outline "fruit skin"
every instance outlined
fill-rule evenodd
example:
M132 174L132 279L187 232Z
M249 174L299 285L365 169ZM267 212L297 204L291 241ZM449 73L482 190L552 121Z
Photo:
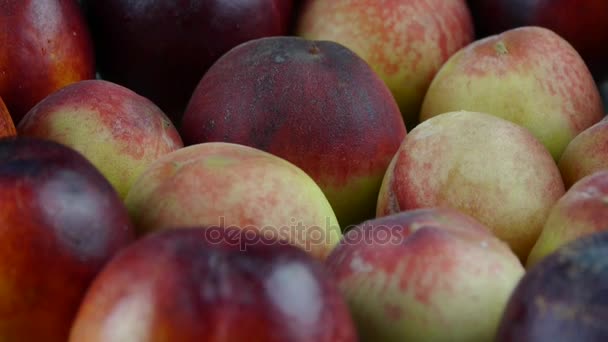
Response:
M608 341L608 329L605 323L608 318L606 311L606 289L608 285L608 232L599 232L575 240L563 246L542 260L528 271L515 290L504 313L496 339L497 342L533 342Z
M435 74L441 66L450 56L463 47L473 41L474 33L471 15L464 0L327 0L311 0L303 2L296 34L307 39L335 41L344 45L366 60L387 85L398 103L408 129L412 129L418 122L421 105L425 94Z
M170 153L151 164L136 181L126 197L125 202L140 235L147 234L153 231L183 226L231 226L243 228L245 234L257 231L287 240L321 259L325 257L342 236L340 227L331 206L318 186L307 174L289 162L266 152L242 145L216 142L192 145Z
M122 86L104 80L85 80L69 85L50 95L35 106L17 126L19 135L42 138L56 141L71 147L83 154L96 166L113 185L121 197L125 196L134 181L149 164L161 156L183 147L183 143L176 128L162 111L149 100Z
M547 216L552 207L565 191L557 166L548 151L527 129L490 114L462 111L446 113L426 120L408 134L387 171L378 199L377 216L383 216L401 211L427 207L446 206L458 209L475 218L492 230L497 236L508 243L521 260L525 260L540 232Z
M292 162L311 176L324 192L331 204L342 227L347 227L374 216L375 203L383 174L406 134L406 129L394 99L385 84L361 58L343 46L329 41L309 41L296 37L273 37L255 40L242 44L220 58L202 79L194 93L183 119L180 131L186 145L217 141L241 144L264 150Z
M561 157L558 163L566 188L570 188L574 184L584 177L592 174L598 171L608 169L608 119L605 118L600 121L579 134L568 144Z
M524 267L506 244L497 238L484 226L472 218L453 209L443 208L426 208L403 212L365 222L346 233L342 241L333 251L326 263L328 270L335 276L337 283L348 302L362 341L491 341L509 296L524 273Z
M254 244L243 246L229 229L217 229L214 234L208 234L206 227L189 227L154 233L141 239L111 261L95 281L88 292L72 329L70 341L151 341L218 341L245 341L260 342L287 341L352 342L357 341L352 321L346 305L330 276L320 264L299 249L258 235Z
M452 56L442 67L433 80L425 97L420 115L422 121L439 114L451 111L462 110L484 112L501 117L527 128L549 149L555 160L559 159L567 144L579 133L602 119L604 112L598 88L580 56L568 42L551 31L540 27L521 27L474 42Z
M479 37L502 32L506 30L521 26L541 26L552 30L570 42L581 55L595 76L597 80L605 79L608 74L608 67L605 61L608 60L608 23L606 15L608 11L608 2L601 0L496 0L468 0L472 12Z
M16 129L13 121L4 102L0 96L0 138L16 136Z
M76 0L4 0L0 4L0 95L4 100L15 123L19 122L24 115L36 104L51 93L71 83L95 77L95 61L90 33Z
M585 177L573 185L554 205L545 223L541 234L527 260L527 268L531 267L544 257L553 252L562 245L586 235L608 229L608 170L602 170Z
M106 179L84 157L68 147L50 141L21 137L0 139L0 341L66 341L75 314L88 286L105 263L116 253L135 239L134 230L123 203Z
M123 85L150 99L168 114L175 124L179 124L182 114L195 87L209 67L222 55L239 44L257 38L288 34L293 7L292 0L187 0L183 1L147 0L144 5L140 1L118 0L82 0L83 6L95 41L99 72L104 79Z

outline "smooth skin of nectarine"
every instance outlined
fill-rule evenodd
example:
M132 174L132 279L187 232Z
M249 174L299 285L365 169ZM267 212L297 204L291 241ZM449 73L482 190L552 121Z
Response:
M140 234L180 226L231 226L240 227L244 230L260 231L285 240L303 249L323 260L342 236L339 224L327 199L317 184L300 168L272 154L243 145L217 142L191 145L163 156L149 166L136 181L124 200Z
M524 268L509 246L494 235L476 220L454 209L442 208L427 208L408 211L367 221L349 231L327 260L327 266L347 300L356 323L361 341L401 342L406 341L491 341L512 290L524 274Z
M97 278L88 291L72 328L69 342L314 342L356 342L357 338L348 308L331 276L320 263L298 248L258 235L251 236L251 245L241 245L234 237L233 229L216 229L208 227L189 227L154 233L141 239L111 261ZM208 229L213 229L215 234L208 234Z
M406 129L398 107L388 88L364 60L346 47L332 41L311 41L292 36L265 38L247 42L233 49L217 61L203 77L193 95L179 130L186 145L219 141L246 145L271 153L289 161L311 176L325 193L343 229L374 216L375 205L383 174L406 134Z
M500 238L508 243L521 260L525 260L540 232L547 216L554 203L564 194L564 187L558 168L548 150L526 129L507 120L485 113L461 111L445 113L426 120L408 134L386 173L378 201L377 215L381 216L415 208L446 206L458 209L472 216L488 227Z
M78 2L74 0L0 0L0 95L4 100L16 125L31 108L51 93L69 84L82 80L95 78L95 62L93 54L93 43Z
M79 306L88 287L101 269L117 252L135 239L135 233L124 204L111 185L95 167L83 156L72 149L52 141L22 137L0 139L0 341L30 341L65 342Z
M598 88L589 70L576 50L565 40L550 30L538 27L521 27L473 42L452 56L441 68L433 80L425 97L420 115L421 121L446 112L462 110L482 112L503 118L529 129L544 145L557 161L570 141L579 133L602 119L604 112Z
M608 119L604 118L599 122L579 133L567 146L558 162L558 166L567 189L583 178L599 171L608 169Z
M86 80L69 85L50 95L35 106L17 126L19 135L49 139L70 146L84 155L98 168L111 183L122 197L126 195L133 182L148 165L159 157L182 147L183 143L175 127L164 113L151 101L120 85L102 80Z
M573 185L556 203L552 208L545 223L541 234L527 259L527 267L530 268L555 250L571 241L596 232L608 230L608 170L600 170L588 176L584 177Z
M465 0L306 0L303 5L299 19L296 34L307 39L334 41L344 45L362 57L387 84L398 104L408 129L412 129L418 123L420 108L425 94L435 74L441 66L450 56L473 40L474 36L472 19Z

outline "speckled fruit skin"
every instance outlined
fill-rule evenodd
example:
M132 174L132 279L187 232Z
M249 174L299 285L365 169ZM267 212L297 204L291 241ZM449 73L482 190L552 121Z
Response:
M394 158L385 176L378 200L377 215L381 216L411 209L439 206L453 207L479 220L510 246L523 262L537 238L551 208L565 191L557 166L546 148L526 129L511 122L489 114L474 112L461 111L445 113L426 120L409 133Z
M296 37L273 37L255 40L240 45L219 59L202 79L195 91L184 116L180 131L186 145L217 141L241 144L264 150L292 162L310 175L321 188L329 200L342 227L347 227L374 216L375 203L383 174L406 134L406 129L398 108L388 88L365 62L350 50L334 42L315 42Z
M445 112L461 110L484 112L503 118L527 128L548 148L555 160L559 159L567 144L579 133L601 120L604 112L599 90L583 60L567 41L549 30L538 27L521 27L476 41L453 55L442 67L433 80L425 97L420 115L421 121Z
M93 52L93 44L77 0L0 0L0 94L7 106L15 124L36 104L51 93L71 83L95 77L95 62Z
M229 341L278 342L290 341L297 342L353 342L357 340L348 308L331 278L322 265L297 248L258 236L257 243L245 247L236 241L232 242L229 230L217 229L215 238L205 232L210 228L193 227L154 233L138 241L110 262L93 284L87 294L71 332L70 342L119 342L194 341L225 342Z
M608 20L606 20L608 11L608 2L603 0L468 0L471 9L475 20L475 27L480 37L490 34L496 34L516 27L534 25L549 28L570 42L581 55L598 81L605 80L608 75L608 47Z
M586 129L575 137L567 146L559 160L558 166L562 175L566 188L569 188L581 179L598 171L608 169L608 119L604 118L601 121Z
M87 288L106 262L116 253L134 240L135 236L126 208L112 187L96 168L81 155L69 148L51 141L18 137L0 139L0 341L66 341L70 327Z
M500 342L555 342L608 341L608 328L605 323L608 319L606 308L607 301L606 290L608 283L608 232L599 232L573 241L563 246L542 260L526 273L511 297L504 314L495 341Z
M473 40L474 34L472 19L465 1L460 0L305 0L299 18L296 34L307 39L335 41L344 45L366 60L387 85L398 103L408 129L412 129L418 122L421 105L425 94L436 72L450 56Z
M425 208L400 213L367 221L346 233L343 239L329 257L326 264L348 302L362 341L491 341L509 296L524 273L524 267L506 244L497 238L484 226L472 218L453 209L443 208Z
M162 111L149 100L122 86L104 80L85 80L69 85L50 95L35 106L17 126L19 135L42 138L56 141L71 147L83 154L99 169L115 188L121 197L125 196L134 181L147 166L159 157L183 147L183 143L176 128Z
M290 163L269 153L246 146L229 143L216 142L191 145L162 157L150 165L137 180L124 200L140 234L181 226L236 226L246 231L260 231L284 239L323 260L343 235L332 208L318 185L302 170Z
M541 234L527 260L527 267L529 268L564 244L589 234L601 231L608 230L608 170L602 170L585 177L573 185L557 202L551 210Z
M193 90L203 75L216 60L238 44L261 37L287 35L289 29L293 6L292 0L184 0L178 1L156 0L137 1L129 0L81 0L95 41L99 71L103 78L125 86L156 103L178 125Z
M16 128L8 110L4 102L0 96L0 138L7 137L12 137L16 135Z

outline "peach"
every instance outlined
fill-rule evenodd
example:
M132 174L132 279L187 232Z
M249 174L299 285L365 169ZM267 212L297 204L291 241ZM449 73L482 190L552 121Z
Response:
M92 39L78 2L74 0L0 0L0 96L4 99L15 124L37 103L53 92L65 86L78 81L95 78L95 62Z
M134 181L149 164L161 156L183 147L183 143L175 127L163 112L152 102L125 87L104 80L86 80L69 85L50 95L32 108L17 126L19 135L49 139L71 147L83 154L99 169L115 188L121 197L125 196Z
M536 138L540 140L551 153L555 160L559 159L567 145L576 135L603 118L604 111L598 88L589 70L576 50L564 39L548 29L537 27L520 27L473 42L452 56L441 68L433 80L425 97L420 115L421 121L446 112L464 110L488 113L506 119L530 130Z
M378 201L377 215L381 216L405 210L427 207L444 206L455 208L479 220L510 246L519 257L524 260L538 237L549 212L554 204L565 192L558 168L549 152L527 129L499 117L484 113L461 111L445 113L426 120L408 134L394 158L385 176Z
M200 226L241 227L245 231L262 232L300 247L323 260L341 237L341 230L331 206L320 188L304 171L287 161L269 153L243 145L218 142L191 145L163 156L149 166L136 181L124 200L140 235L147 234L153 231L181 226Z
M221 57L204 76L193 94L179 130L186 145L210 142L225 142L246 145L271 153L292 163L311 176L324 192L343 228L374 216L375 205L383 174L406 134L406 128L396 103L387 87L368 65L352 51L337 43L328 41L311 41L296 37L274 37L254 40L240 45Z
M27 341L66 342L74 318L87 289L102 267L119 251L135 240L135 232L123 202L107 180L86 158L71 148L51 141L24 137L0 138L0 341Z
M524 268L515 254L509 249L508 245L496 237L484 226L472 218L454 209L442 208L428 208L408 211L367 221L345 233L344 238L327 260L327 267L334 276L351 309L361 341L491 341L510 295L524 273Z
M0 96L0 137L11 137L16 135L16 128L13 121L11 116L4 102Z
M571 241L596 232L608 230L608 170L602 170L585 177L573 185L556 203L552 208L545 223L541 234L527 259L527 267L531 267L541 259L550 254L563 245Z
M303 4L297 23L296 34L307 39L335 41L347 47L362 57L387 84L398 104L405 120L406 127L411 130L418 122L421 105L425 94L436 72L449 57L474 39L473 23L465 0L316 0L307 0Z
M252 342L357 342L353 323L346 304L331 277L320 263L298 248L258 235L251 236L256 242L246 246L233 239L232 230L203 227L190 227L154 233L139 240L112 260L95 280L86 295L71 331L70 342L163 342L167 341L192 342L198 341L213 342L245 341ZM214 229L214 234L209 234L209 229Z
M566 187L569 188L581 179L598 171L604 170L608 169L608 119L605 118L600 121L579 134L568 144L561 157L558 163L559 168Z

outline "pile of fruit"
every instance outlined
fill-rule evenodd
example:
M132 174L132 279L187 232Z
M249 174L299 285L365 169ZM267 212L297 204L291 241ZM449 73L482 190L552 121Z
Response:
M58 341L83 342L211 341L312 342L397 341L608 341L608 133L601 90L608 76L608 1L604 0L102 0L0 0L0 342Z

